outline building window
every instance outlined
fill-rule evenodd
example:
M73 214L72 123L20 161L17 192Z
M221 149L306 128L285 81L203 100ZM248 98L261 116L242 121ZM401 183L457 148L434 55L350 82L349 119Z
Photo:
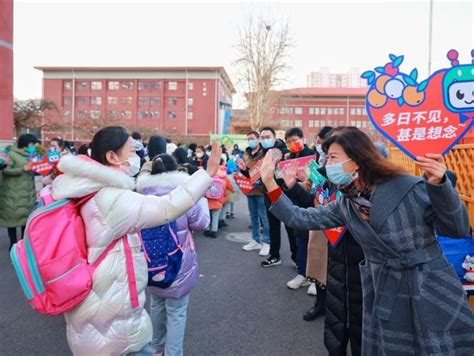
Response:
M87 97L77 97L77 101L79 105L88 105L89 103L89 98Z
M303 125L303 121L301 120L295 120L295 127L301 128Z
M314 110L314 115L320 115L320 108L319 107L315 107Z
M117 111L113 110L109 110L108 113L107 117L110 119L116 119L117 117Z
M128 105L132 104L133 100L133 98L131 97L122 97L122 104L124 105Z
M120 84L122 85L122 89L131 90L133 89L133 82L131 81L124 81Z
M193 104L193 98L188 98L188 106L192 106Z
M110 81L112 82L108 82L108 89L111 90L119 90L120 86L118 81Z
M158 97L151 97L150 102L150 103L152 106L156 106L160 105L161 101L162 100Z
M149 86L149 83L147 82L139 82L138 84L138 88L140 91L144 90L148 90Z
M149 104L149 98L147 97L139 97L138 100L139 106L148 106Z
M65 118L69 118L71 115L71 111L64 111L63 113L63 117Z
M292 127L292 120L281 120L280 123L282 127Z
M351 120L351 122L350 120L351 126L355 127L356 125L356 121L355 120Z
M141 119L148 119L148 111L139 111L138 114L138 118Z
M77 85L78 89L81 90L85 90L89 89L89 82L83 81L79 81Z
M99 97L92 97L91 100L91 104L94 105L102 105L102 97L98 96Z
M308 110L308 114L310 115L314 115L314 108L313 107L309 107Z
M168 98L168 104L171 105L177 105L177 99L175 98Z
M176 119L176 112L172 111L168 111L168 119L172 120L175 119Z
M72 82L70 81L64 81L63 84L63 89L66 90L71 90L72 88Z
M361 116L362 114L362 109L361 108L357 108L356 110L357 114L355 115Z
M82 119L86 117L86 111L80 110L76 113L77 118Z
M328 115L333 115L333 108L328 108Z
M168 90L173 91L177 90L177 82L173 82L175 81L171 82L168 82Z
M107 100L109 105L116 105L120 102L119 101L118 97L108 97Z
M90 113L90 117L93 119L99 119L101 116L101 112L98 110L91 110Z
M301 107L295 107L294 109L295 115L302 115L303 113L303 108Z
M367 115L367 112L365 106L362 110L362 114L365 115Z
M314 123L314 127L316 128L320 127L320 121L319 120L315 120Z
M278 112L280 112L278 113L282 115L289 114L290 114L290 108L288 107L280 107Z
M188 89L189 91L193 90L193 83L188 83Z
M71 103L71 97L69 96L64 96L63 99L63 105L70 105Z
M314 121L313 120L309 120L308 122L308 126L309 128L313 128L314 126ZM312 109L311 107L310 109Z
M150 115L151 119L159 119L160 117L160 112L158 111L150 111Z
M159 81L154 81L156 82L152 82L151 85L151 89L154 90L160 90L161 88L161 82Z
M126 111L122 111L121 114L121 118L124 119L131 119L132 115L132 111L128 111L128 110Z
M188 112L187 114L187 118L188 120L192 120L193 118L193 112Z
M340 115L344 115L345 113L345 109L343 108L339 108L339 113Z
M102 82L98 81L92 81L91 86L92 90L102 90Z
M356 109L355 108L351 108L350 111L350 115L355 115L356 113Z
M326 108L325 107L321 107L320 110L320 114L322 115L326 115Z

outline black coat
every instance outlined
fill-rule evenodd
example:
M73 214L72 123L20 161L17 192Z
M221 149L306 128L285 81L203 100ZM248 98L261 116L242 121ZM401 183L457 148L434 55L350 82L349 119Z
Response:
M326 309L324 340L325 345L330 355L345 355L348 341L350 340L352 355L356 356L361 354L362 310L362 291L359 264L364 258L364 253L347 229L344 235L335 247L328 245L328 276L325 301ZM314 195L308 193L297 183L291 190L286 189L285 192L295 205L305 208L314 207Z
M328 251L328 274L326 300L326 313L324 339L325 345L330 355L345 355L348 341L350 340L352 355L356 356L361 354L362 310L362 291L359 264L365 258L362 249L347 230L338 244L334 247L329 246Z

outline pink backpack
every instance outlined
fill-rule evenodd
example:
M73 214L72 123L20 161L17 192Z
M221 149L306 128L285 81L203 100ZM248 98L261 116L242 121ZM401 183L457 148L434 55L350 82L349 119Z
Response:
M84 224L80 212L80 207L92 198L94 193L79 200L65 199L54 201L49 186L41 191L39 206L28 218L24 238L14 245L10 252L10 256L21 286L29 302L37 312L49 315L57 315L70 311L80 304L87 296L92 288L92 275L95 269L112 249L122 240L125 250L130 291L133 309L138 306L138 296L135 279L132 256L127 236L113 241L93 264L87 264L87 250Z
M213 177L212 180L212 184L205 194L205 197L209 199L213 199L218 200L222 199L224 197L226 185L225 181L221 178L217 177Z

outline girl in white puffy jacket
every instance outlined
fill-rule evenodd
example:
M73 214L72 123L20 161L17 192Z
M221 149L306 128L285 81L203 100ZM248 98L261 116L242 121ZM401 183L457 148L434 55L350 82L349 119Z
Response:
M220 156L218 144L214 144L216 153L209 162L207 171L201 170L192 175L188 180L167 195L162 196L142 195L134 192L135 182L133 178L139 171L140 161L133 148L133 140L123 127L106 127L95 134L91 144L91 157L69 155L62 158L58 166L59 170L64 173L56 178L51 186L54 199L79 198L94 193L93 197L81 207L81 214L85 223L88 252L88 262L92 264L113 241L126 236L132 251L138 306L132 307L125 253L124 248L125 244L119 243L110 251L94 272L92 292L88 296L76 309L66 314L68 343L74 355L118 355L129 354L142 355L153 354L149 344L152 338L152 328L150 318L144 307L148 275L146 262L137 233L140 229L161 225L179 217L199 201L211 184L211 177L217 172Z

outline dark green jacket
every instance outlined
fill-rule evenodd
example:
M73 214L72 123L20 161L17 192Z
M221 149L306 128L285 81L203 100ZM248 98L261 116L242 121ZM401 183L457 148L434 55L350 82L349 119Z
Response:
M28 162L28 155L24 149L20 149L14 145L9 148L9 165L1 172L2 176L0 182L0 227L14 227L25 226L27 218L35 206L36 198L36 193L33 173L24 171L23 168Z

